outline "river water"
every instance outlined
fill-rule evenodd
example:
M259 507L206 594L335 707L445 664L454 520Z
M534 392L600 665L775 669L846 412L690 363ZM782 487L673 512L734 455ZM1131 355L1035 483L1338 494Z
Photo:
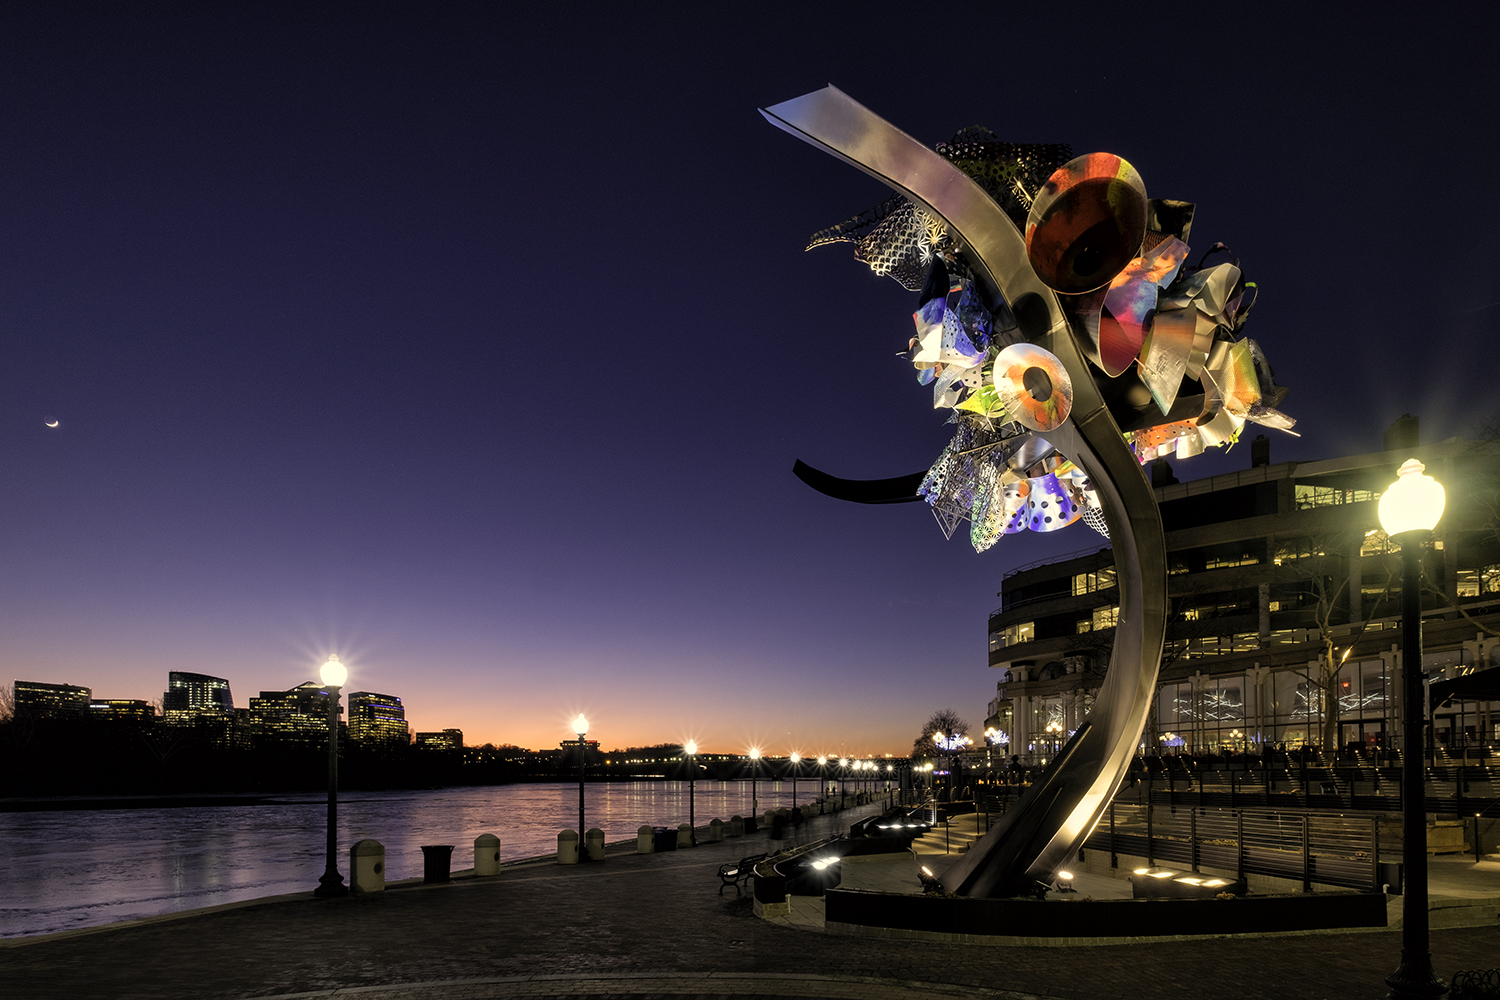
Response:
M286 893L311 892L325 867L326 795L296 794L255 805L16 812L0 813L0 937L48 933ZM472 841L485 832L501 838L502 863L554 853L558 831L578 826L578 784L540 783L421 791L340 793L338 817L339 871L348 879L348 848L359 839L376 839L385 846L387 881L422 877L424 844L453 844L453 871L472 867ZM640 825L675 826L689 819L689 788L686 782L644 781L587 785L585 823L603 830L607 843L634 838ZM750 781L699 781L693 794L696 823L752 814ZM792 805L792 783L761 781L756 786L759 811ZM817 779L797 783L797 802L806 803L817 794Z

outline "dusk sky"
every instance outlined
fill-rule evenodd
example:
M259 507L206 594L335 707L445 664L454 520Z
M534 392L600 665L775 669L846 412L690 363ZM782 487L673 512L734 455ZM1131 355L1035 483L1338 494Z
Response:
M986 666L986 619L1007 570L1107 543L1082 523L1046 537L1012 536L978 556L961 535L946 543L926 505L853 506L816 494L791 475L795 458L844 478L886 478L927 468L952 434L903 359L916 297L855 261L848 244L803 253L808 235L884 200L878 183L768 125L755 110L833 84L927 144L979 123L1013 142L1060 142L1126 156L1154 196L1196 201L1191 260L1223 240L1262 290L1246 332L1267 350L1301 438L1271 431L1273 462L1379 450L1382 430L1404 411L1420 415L1425 442L1467 434L1496 411L1494 344L1500 325L1494 74L1482 32L1453 6L1443 21L1278 20L1218 5L1143 8L990 4L586 5L78 4L8 4L0 37L0 677L88 685L97 697L160 698L171 669L228 677L237 703L311 679L329 652L346 660L350 688L399 695L414 729L462 728L466 741L553 747L583 710L605 748L694 737L711 752L904 754L931 711L950 707L978 728L997 678ZM1249 466L1249 443L1176 465L1182 480Z

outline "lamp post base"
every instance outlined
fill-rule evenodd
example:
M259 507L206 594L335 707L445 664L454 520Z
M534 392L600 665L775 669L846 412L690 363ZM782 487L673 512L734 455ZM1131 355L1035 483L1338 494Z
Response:
M1416 961L1409 961L1407 956L1403 955L1401 963L1397 970L1385 979L1390 989L1387 1000L1429 1000L1448 994L1448 987L1434 972L1431 966L1430 954L1422 956Z
M313 893L316 898L334 898L348 895L349 889L344 883L343 877L335 870L329 869L320 877L318 886Z

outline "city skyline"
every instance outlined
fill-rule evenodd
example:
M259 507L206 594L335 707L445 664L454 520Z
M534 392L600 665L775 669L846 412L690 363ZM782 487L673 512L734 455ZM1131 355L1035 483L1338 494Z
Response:
M51 694L57 699L75 700L79 714L90 714L97 709L115 714L137 715L135 709L147 709L157 724L192 726L200 715L221 715L221 711L209 711L201 706L179 709L175 718L168 704L171 688L158 699L138 699L134 697L100 696L90 685L37 678L18 678L9 685L14 713L22 716L34 711L50 715L69 714L58 706L29 706L20 694ZM350 739L358 743L363 740L355 731L362 723L367 731L365 741L379 742L390 738L390 726L381 726L380 708L395 712L395 718L401 718L410 707L400 695L377 691L353 690L346 684L339 691L339 724L350 729ZM285 690L263 690L244 705L229 705L228 715L256 718L265 709L256 702L266 702L268 696L293 696L310 692L326 696L329 686L313 678ZM696 753L706 758L719 756L742 757L753 751L766 759L785 759L795 753L800 759L814 762L820 754L791 748L775 754L774 748L754 744L739 748L702 748ZM523 747L513 741L462 742L462 747L517 747L530 751L551 751L577 744L574 736L551 744ZM455 726L440 726L422 730L401 719L408 741L421 745L419 736L462 735L463 730ZM610 753L642 747L685 747L688 741L657 740L638 744L610 744ZM850 759L878 759L910 756L906 753L877 753L822 754L832 761L846 755ZM323 734L326 711L321 701L315 712L302 712L317 723L317 736ZM225 681L229 679L203 675L186 675L202 681ZM588 744L595 748L604 747L595 739L589 739ZM396 705L386 705L374 699L390 699ZM174 671L168 684L176 684L178 673ZM356 705L369 717L362 719Z
M933 17L938 32L992 34L996 57L900 55L883 6L650 18L622 9L512 12L458 3L435 11L27 9L6 14L0 68L7 104L0 388L0 677L79 684L111 696L151 691L166 671L205 672L243 689L290 690L335 652L350 668L348 689L401 693L413 730L462 729L468 742L556 746L581 710L606 746L690 739L718 751L906 753L932 711L949 707L979 730L997 678L986 665L985 623L1006 571L1108 543L1080 524L1055 536L1011 536L983 556L941 536L926 505L852 506L811 492L790 473L794 459L851 479L896 476L930 466L950 435L903 360L915 298L835 246L803 253L808 235L881 202L882 186L769 127L755 111L832 83L928 145L980 123L1008 140L1117 152L1138 167L1150 196L1196 201L1192 261L1222 240L1262 290L1247 332L1267 348L1300 438L1271 431L1273 463L1379 451L1382 430L1406 411L1421 416L1424 442L1467 434L1496 414L1487 346L1500 331L1500 288L1490 273L1456 268L1500 222L1470 173L1492 147L1479 60L1442 25L1303 13L1298 31L1213 10L1192 21L1194 59L1163 52L1148 74L1105 20L1035 45L1010 14L976 6ZM1183 481L1249 466L1248 443L1176 465Z

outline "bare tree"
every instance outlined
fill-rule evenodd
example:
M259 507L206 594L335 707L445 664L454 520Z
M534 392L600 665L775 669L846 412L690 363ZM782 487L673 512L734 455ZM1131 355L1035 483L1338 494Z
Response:
M1392 597L1397 563L1386 561L1384 581L1377 601L1361 615L1362 621L1346 635L1337 635L1334 628L1342 625L1339 619L1346 616L1350 600L1363 600L1363 594L1346 594L1352 582L1351 561L1366 543L1366 531L1357 528L1300 538L1278 551L1278 559L1293 570L1301 582L1300 591L1307 600L1322 649L1315 665L1294 671L1308 681L1315 694L1317 705L1308 704L1309 713L1317 712L1320 717L1320 744L1326 752L1337 749L1339 726L1339 674L1355 643L1361 638L1383 603ZM1347 643L1341 656L1336 640Z
M966 737L969 732L969 725L950 709L935 711L924 725L918 738L913 742L913 756L934 756L953 752L957 747L940 746L935 739L937 733L952 741L957 737Z
M0 684L0 723L8 722L14 715L14 689L12 684Z

